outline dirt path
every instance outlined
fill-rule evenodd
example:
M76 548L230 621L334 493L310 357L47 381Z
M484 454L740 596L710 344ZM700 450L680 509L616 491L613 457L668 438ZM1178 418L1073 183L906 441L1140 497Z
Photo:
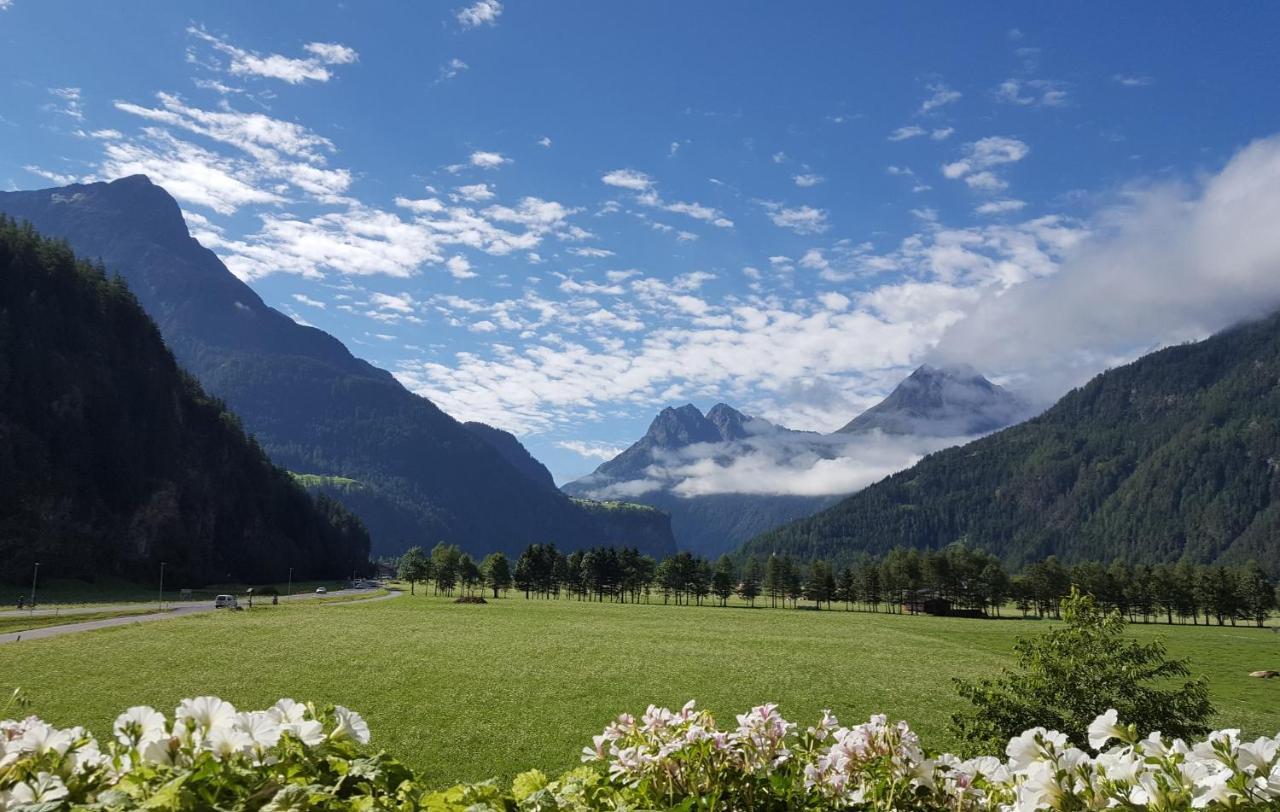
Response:
M183 604L168 611L126 616L37 628L13 633L0 634L0 644L54 637L79 632L124 625L154 621L215 610L211 602L205 602L198 604ZM403 593L395 589L384 595L347 601L333 602L334 606L379 601L397 597ZM327 594L331 596L340 596L358 594L361 590L343 590ZM293 596L293 600L313 599L320 596L309 594Z

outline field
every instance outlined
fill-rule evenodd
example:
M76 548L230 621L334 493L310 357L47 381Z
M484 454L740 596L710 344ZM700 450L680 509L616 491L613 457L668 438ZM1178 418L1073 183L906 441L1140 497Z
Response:
M949 678L989 675L1006 662L1014 636L1038 632L1048 624L1032 621L983 621L822 611L597 604L508 598L485 605L455 605L445 598L405 596L371 603L283 605L236 613L212 613L0 647L0 697L21 686L32 701L31 710L59 724L83 723L99 734L108 733L114 714L133 704L152 704L169 712L181 697L213 692L243 707L262 707L281 696L345 704L362 712L370 722L375 744L408 762L433 783L507 776L532 765L551 771L575 765L580 748L618 711L640 712L651 701L675 706L693 697L731 725L731 714L763 701L778 701L789 718L808 723L822 707L831 707L843 721L857 721L878 710L910 721L934 747L954 744L945 734L947 715L958 706ZM1251 670L1280 667L1280 636L1253 628L1135 627L1132 632L1142 638L1163 634L1173 654L1190 657L1195 671L1210 676L1220 726L1241 726L1248 735L1280 731L1280 682L1248 678Z

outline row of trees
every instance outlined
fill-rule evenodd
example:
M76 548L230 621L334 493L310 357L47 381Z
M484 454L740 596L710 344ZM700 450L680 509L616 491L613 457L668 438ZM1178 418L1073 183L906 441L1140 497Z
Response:
M1012 605L1025 616L1059 616L1061 601L1075 587L1134 622L1199 623L1225 625L1247 620L1261 626L1277 604L1277 590L1264 571L1252 562L1240 568L1183 564L1140 565L1087 563L1067 568L1053 556L1011 575L995 556L957 544L935 551L895 548L881 558L864 556L839 570L824 561L801 562L786 556L752 557L740 563L726 555L714 562L685 552L658 561L631 548L598 547L565 554L552 545L530 544L512 567L503 553L493 553L478 564L455 546L441 543L428 555L416 546L399 559L398 576L412 585L433 580L436 592L450 595L460 587L467 595L486 588L496 597L513 588L530 598L631 602L648 602L659 595L664 604L727 604L735 595L753 606L830 608L896 613L926 610L998 615Z

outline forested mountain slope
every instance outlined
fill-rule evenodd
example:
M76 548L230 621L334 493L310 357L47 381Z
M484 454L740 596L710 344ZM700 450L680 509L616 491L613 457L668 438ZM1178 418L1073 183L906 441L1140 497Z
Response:
M27 579L37 560L45 577L112 575L153 579L164 560L169 584L182 585L231 580L282 580L292 567L294 578L339 577L367 564L370 539L360 522L324 496L314 500L242 432L238 420L179 368L154 325L123 282L75 258L65 245L40 238L33 230L0 218L0 577Z
M744 554L782 553L847 561L863 551L882 553L896 546L938 548L957 540L996 554L1014 567L1053 554L1067 561L1119 559L1130 562L1186 561L1239 563L1254 558L1275 574L1280 566L1280 320L1280 315L1237 327L1197 343L1168 348L1101 375L1067 395L1041 416L960 447L941 451L815 515L762 535L745 544Z
M628 520L624 528L611 527L612 511L589 511L513 466L502 450L400 384L390 374L352 356L337 339L320 330L298 324L267 305L211 252L190 236L175 200L141 175L107 183L75 185L59 189L0 193L0 212L29 221L44 233L66 239L80 255L102 259L109 271L122 274L155 321L176 357L210 392L226 401L275 462L297 473L345 477L359 481L361 488L332 489L332 493L359 514L369 528L376 555L397 554L409 546L447 540L478 554L494 549L514 553L530 542L554 542L569 550L619 539L653 554L667 554L674 544L666 516L646 512L647 521Z

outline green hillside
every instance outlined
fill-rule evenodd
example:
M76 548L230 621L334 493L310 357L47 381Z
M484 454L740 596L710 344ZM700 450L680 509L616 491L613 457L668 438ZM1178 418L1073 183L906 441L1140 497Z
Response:
M163 560L170 585L232 580L281 580L292 567L296 579L341 576L368 562L369 538L361 523L328 498L312 499L244 433L237 418L179 368L156 329L123 281L75 258L70 249L0 216L0 577L29 579L36 561L44 578L116 576L152 579Z
M1132 563L1170 561L1240 563L1253 558L1274 574L1280 567L1280 314L1224 332L1201 342L1168 348L1103 374L1070 393L1037 418L966 445L939 452L813 516L756 537L743 547L744 554L765 555L776 552L848 562L864 551L879 555L894 547L939 548L956 541L994 553L1014 567L1054 555L1068 562L1115 559Z

